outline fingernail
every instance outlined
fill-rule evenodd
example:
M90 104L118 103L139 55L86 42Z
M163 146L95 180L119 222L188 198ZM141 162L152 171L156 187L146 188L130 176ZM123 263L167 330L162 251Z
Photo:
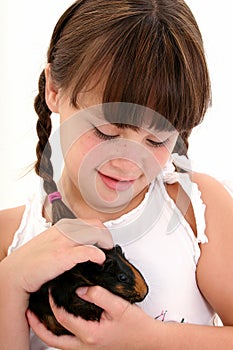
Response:
M78 295L79 296L83 296L87 293L88 287L81 287L77 289L76 292Z

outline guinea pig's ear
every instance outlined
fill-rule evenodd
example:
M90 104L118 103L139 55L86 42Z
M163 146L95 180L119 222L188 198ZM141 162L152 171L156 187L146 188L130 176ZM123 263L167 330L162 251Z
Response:
M109 258L109 259L106 260L102 266L103 270L103 271L108 272L112 269L114 264L113 260Z
M117 253L121 255L123 254L122 249L120 245L115 245L116 254Z

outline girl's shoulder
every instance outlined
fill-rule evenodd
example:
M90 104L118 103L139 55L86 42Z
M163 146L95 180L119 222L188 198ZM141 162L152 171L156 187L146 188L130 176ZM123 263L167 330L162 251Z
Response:
M13 240L14 235L19 226L21 222L25 207L24 205L18 207L7 209L1 210L0 213L0 261L6 257L7 255L8 248L12 242Z
M201 255L197 267L197 277L198 285L202 293L219 315L224 324L233 324L233 297L232 299L233 285L232 275L233 267L232 251L233 243L233 197L220 182L210 176L202 174L193 174L193 181L196 182L200 190L203 201L206 206L205 214L206 224L206 234L209 243L201 244Z
M206 208L205 212L206 230L206 234L210 242L218 242L228 237L233 241L233 195L225 188L223 184L216 179L208 175L200 173L192 173L192 181L197 184L199 190L201 194L201 197Z
M224 216L228 224L228 219L231 220L233 219L232 213L233 207L233 197L223 184L216 179L208 175L200 173L192 173L192 181L196 183L201 193L202 199L207 208L206 213L206 219L208 219L208 224L211 224L212 221L216 223L216 220L221 221L221 226L224 224L222 220Z
M221 234L223 227L228 231L232 232L233 224L233 192L231 192L220 182L214 178L208 175L200 173L191 173L189 175L191 182L197 184L197 189L200 194L201 199L205 207L205 219L206 233L207 237L213 239L213 235L217 239L218 235ZM167 191L169 195L174 201L192 228L195 235L196 235L196 222L193 207L189 197L182 187L182 182L180 184L178 181L171 184L166 184ZM190 188L189 192L193 190Z

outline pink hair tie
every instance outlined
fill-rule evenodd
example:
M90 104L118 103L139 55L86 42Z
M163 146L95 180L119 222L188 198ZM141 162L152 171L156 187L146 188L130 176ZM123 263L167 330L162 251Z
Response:
M54 193L50 193L48 196L50 203L53 203L53 201L62 199L62 197L60 193L61 192L52 192Z

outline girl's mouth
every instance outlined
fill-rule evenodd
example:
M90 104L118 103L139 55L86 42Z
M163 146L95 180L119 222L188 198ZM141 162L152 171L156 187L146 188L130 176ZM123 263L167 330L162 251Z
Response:
M123 191L121 192L128 190L133 184L135 180L120 180L110 177L99 172L98 173L100 177L103 182L109 189L117 191Z

